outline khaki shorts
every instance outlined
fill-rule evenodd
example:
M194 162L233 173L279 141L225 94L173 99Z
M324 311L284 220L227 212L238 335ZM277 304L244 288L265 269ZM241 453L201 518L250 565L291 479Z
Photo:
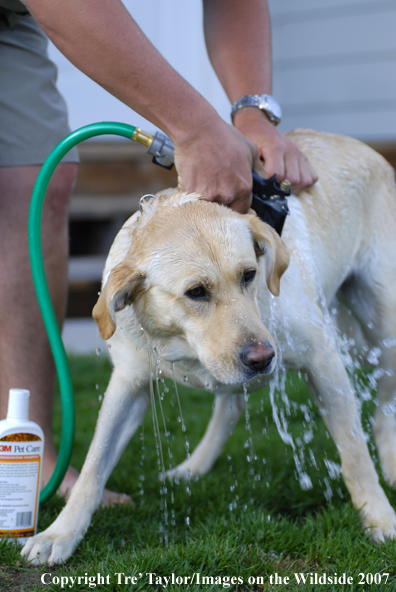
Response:
M68 125L66 104L56 88L57 68L49 59L47 52L48 40L31 16L27 16L22 18L13 29L0 22L0 166L10 166L42 164L48 155L60 140L70 132ZM74 148L64 157L63 162L78 162L78 151Z

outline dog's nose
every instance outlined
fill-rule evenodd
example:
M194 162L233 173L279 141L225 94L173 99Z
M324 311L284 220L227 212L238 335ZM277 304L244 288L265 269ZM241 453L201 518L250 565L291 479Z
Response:
M269 343L260 342L254 345L246 346L243 350L241 354L241 358L243 363L252 370L258 372L262 371L268 367L273 359L275 355L274 350Z

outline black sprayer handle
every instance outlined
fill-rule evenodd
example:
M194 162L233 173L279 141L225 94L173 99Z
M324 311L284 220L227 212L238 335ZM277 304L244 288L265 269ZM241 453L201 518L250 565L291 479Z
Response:
M263 222L268 224L275 229L278 234L281 235L286 216L289 214L289 210L286 197L291 194L291 189L283 189L276 180L276 174L266 180L253 171L252 207Z

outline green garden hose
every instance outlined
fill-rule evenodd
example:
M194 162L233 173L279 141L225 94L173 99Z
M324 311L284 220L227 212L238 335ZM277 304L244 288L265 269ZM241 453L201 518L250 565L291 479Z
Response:
M115 122L103 122L85 126L73 132L64 138L53 150L44 163L37 178L32 195L28 225L29 247L31 266L34 284L41 312L55 362L60 388L62 408L62 430L60 447L58 459L52 477L40 493L40 503L47 501L57 490L68 468L72 451L74 435L74 406L73 389L68 362L57 321L51 301L45 274L42 251L41 236L41 223L43 207L46 191L52 175L56 167L69 150L79 143L89 138L107 134L123 136L129 139L133 139L147 146L151 144L153 137L133 126Z
M56 167L69 150L84 140L101 135L118 135L139 142L148 148L147 152L153 156L153 161L169 169L174 161L174 145L168 137L158 131L154 136L134 126L116 122L103 122L85 126L73 132L64 138L52 151L44 163L37 178L32 195L28 226L29 250L33 280L39 305L55 362L60 388L62 408L62 430L60 448L57 462L51 478L40 494L40 503L45 502L56 492L68 468L72 451L74 435L74 403L72 383L67 358L49 293L44 267L41 240L41 221L45 195L49 182ZM272 212L273 206L269 201L270 196L282 194L282 207L286 212L284 195L290 195L290 188L275 187L276 193L269 193L265 187L266 181L256 176L260 185L260 203L266 201ZM267 223L266 217L257 210L260 217ZM274 182L275 176L266 183Z

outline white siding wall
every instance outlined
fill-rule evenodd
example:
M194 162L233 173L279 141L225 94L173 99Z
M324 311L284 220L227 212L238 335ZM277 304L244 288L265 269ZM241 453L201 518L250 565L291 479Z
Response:
M396 0L270 0L273 26L274 70L274 94L282 105L284 113L283 129L302 126L339 132L370 140L396 140ZM203 38L201 0L125 0L125 5L150 39L174 67L210 101L225 119L229 121L229 103L212 70L207 57ZM117 120L141 126L150 131L153 127L76 70L55 48L51 46L50 53L59 67L59 85L69 105L71 125L73 129L94 121Z
M215 75L207 57L203 34L202 17L202 0L123 0L124 4L150 40L178 72L205 96L225 118L229 117L229 103ZM121 121L140 126L149 131L154 129L153 125L133 112L76 69L51 44L49 53L59 68L58 85L66 99L69 107L70 123L73 129L92 122L107 120Z
M272 9L274 60L274 94L283 104L285 128L305 126L348 134L365 139L378 140L396 140L396 0L321 0L271 0L270 4Z

